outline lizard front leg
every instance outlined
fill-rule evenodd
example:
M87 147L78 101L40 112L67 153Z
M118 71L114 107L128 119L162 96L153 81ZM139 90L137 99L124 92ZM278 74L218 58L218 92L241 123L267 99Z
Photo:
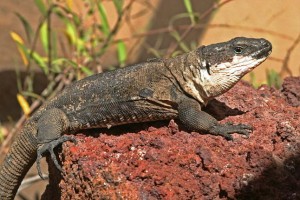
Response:
M221 124L213 117L207 113L201 110L201 106L196 100L186 97L178 103L178 112L179 120L189 129L193 131L203 131L210 134L216 135L220 135L224 137L228 140L232 140L234 138L229 134L236 133L242 134L248 136L252 130L252 127L248 125L242 124L234 125L231 123Z
M40 161L44 153L49 152L52 159L57 168L61 171L61 167L58 162L54 153L53 149L57 146L61 144L66 141L71 141L76 142L74 138L72 136L64 135L62 134L65 133L69 128L69 121L66 115L62 110L55 108L54 108L44 112L38 121L37 126L37 140L38 144L37 157L37 165L38 173L42 179L42 175L40 167Z

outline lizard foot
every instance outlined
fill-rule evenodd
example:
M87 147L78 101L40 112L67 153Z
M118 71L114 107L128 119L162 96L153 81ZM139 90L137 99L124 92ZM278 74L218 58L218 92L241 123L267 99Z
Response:
M225 139L229 140L233 140L233 137L229 134L236 133L241 134L247 136L248 138L253 129L252 126L247 125L243 124L240 124L234 125L230 122L228 122L224 124L217 124L213 126L212 127L210 130L211 133L217 135L223 136Z
M43 179L45 178L43 178L40 166L40 161L43 156L44 153L49 152L52 160L59 171L62 171L62 169L59 163L53 150L54 148L63 143L67 141L71 141L75 143L76 144L77 142L73 136L67 135L63 135L57 139L50 142L46 143L40 145L37 151L37 158L36 163L37 161L37 167L38 175Z

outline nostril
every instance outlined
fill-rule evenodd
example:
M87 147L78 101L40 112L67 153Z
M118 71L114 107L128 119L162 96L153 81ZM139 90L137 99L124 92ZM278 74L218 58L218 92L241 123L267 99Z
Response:
M267 44L268 42L268 41L262 38L260 40L261 45L262 44Z
M271 49L272 49L272 44L268 41L266 39L266 44L265 45Z
M261 38L260 41L261 44L267 47L273 48L272 47L272 45L268 40Z

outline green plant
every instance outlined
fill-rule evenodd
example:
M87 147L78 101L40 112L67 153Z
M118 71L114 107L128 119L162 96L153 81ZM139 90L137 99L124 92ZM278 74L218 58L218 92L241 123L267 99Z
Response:
M17 46L24 65L27 71L27 75L24 82L18 82L18 87L19 91L18 98L20 104L25 114L29 114L29 105L27 102L28 96L32 99L45 99L55 94L56 87L64 80L80 79L86 76L91 75L95 72L97 66L101 66L99 61L104 53L114 45L117 51L119 66L124 66L127 59L127 52L125 43L121 39L116 40L115 37L119 30L121 21L125 11L131 7L131 3L124 6L124 0L116 0L112 1L118 17L117 22L113 25L108 22L107 13L102 1L87 0L82 2L84 9L79 11L74 8L72 0L65 1L64 3L58 3L52 0L46 2L42 0L35 0L35 5L38 9L42 18L35 31L25 17L18 13L15 15L20 19L27 37L22 38L17 32L11 32L11 36ZM33 80L34 73L34 66L39 67L48 78L49 84L45 91L41 95L33 94ZM58 20L62 27L54 27L52 23L53 19ZM59 81L56 79L59 74L63 74ZM39 46L42 50L38 51Z
M0 145L4 139L4 135L2 127L2 125L0 122Z
M280 88L282 84L282 80L279 73L272 69L271 70L267 69L266 73L267 83L268 86L277 88L278 89Z
M263 84L266 84L271 87L275 87L276 89L280 89L280 88L282 84L282 80L279 73L272 69L271 70L267 69L266 72L266 82L261 83L257 82L255 73L254 72L250 72L250 81L249 81L254 88L258 88L259 87Z
M96 71L103 71L101 63L101 58L110 48L115 48L117 53L117 58L119 63L117 67L124 67L128 58L128 53L124 40L115 38L119 31L122 21L127 12L131 7L134 2L139 2L132 0L126 5L123 0L112 0L114 11L117 15L117 19L115 23L111 23L108 19L107 11L103 1L99 0L86 0L81 2L84 9L76 9L75 1L71 0L61 2L53 0L46 1L42 0L35 0L34 2L40 13L41 18L40 22L35 29L21 13L15 13L24 27L25 36L23 39L17 32L11 32L11 36L18 48L23 63L26 67L27 75L24 82L18 81L18 100L25 114L29 114L31 112L29 100L38 100L42 101L54 95L63 88L63 84L91 75ZM187 45L184 41L185 36L198 22L200 18L193 10L193 6L190 0L183 0L186 12L175 15L170 21L169 26L172 27L175 21L182 18L186 18L190 19L190 27L183 34L178 32L175 28L169 30L169 34L174 38L175 42L167 54L174 56L183 52L189 51L197 46L195 44ZM41 95L35 94L33 90L34 67L36 66L41 69L47 77L49 82L48 86ZM161 57L167 53L162 51L158 48L149 47L149 50L157 57ZM53 27L53 20L59 21L62 27ZM115 69L115 67L111 67L108 69Z
M256 76L254 72L250 72L249 76L250 74L250 80L249 81L254 88L257 88L261 85L257 82L256 77Z

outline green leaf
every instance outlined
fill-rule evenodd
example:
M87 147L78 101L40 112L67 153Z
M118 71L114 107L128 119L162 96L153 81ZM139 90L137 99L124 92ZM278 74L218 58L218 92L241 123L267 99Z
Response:
M97 2L97 7L99 12L101 23L101 29L104 34L106 37L110 34L110 30L109 23L108 23L106 11L102 3L100 1L98 4Z
M74 62L68 59L64 58L56 58L58 59L54 59L52 62L53 67L54 65L53 69L55 72L59 72L61 71L60 67L64 65L64 63L66 63L70 65L72 65L70 66L76 69L78 68L78 65Z
M148 47L147 50L149 53L154 54L152 55L156 58L162 58L162 56L160 52L156 49L151 47Z
M29 42L30 44L31 42L31 38L33 34L33 30L29 23L28 22L23 16L18 13L16 13L14 14L18 17L22 24L25 30L26 35L27 39Z
M66 10L62 8L62 9L55 7L54 7L52 11L54 12L52 13L55 13L57 17L63 20L66 18L65 13L62 11Z
M191 23L194 25L196 22L194 12L193 14L192 4L190 0L184 0L184 4L187 11L190 17Z
M65 58L54 58L51 63L51 71L55 73L59 73L61 72L63 67L64 61Z
M61 63L66 62L68 64L69 64L76 69L78 68L78 64L71 60L64 58L59 58L54 61L56 64L63 64Z
M41 99L39 100L45 101L45 99L41 96L33 92L26 91L22 91L22 95L26 97L31 97L37 99Z
M68 59L64 58L57 58L53 60L52 63L54 65L63 65L63 63Z
M16 43L18 47L18 50L20 54L22 59L25 66L28 66L29 62L28 59L29 57L27 53L27 49L24 45L24 42L20 35L18 35L18 34L14 32L10 32L10 34L12 38Z
M0 141L1 143L4 139L4 135L3 130L1 123L0 124Z
M25 97L21 94L18 93L17 95L17 99L20 106L22 110L26 116L29 116L30 112L30 106L28 102Z
M179 55L183 53L182 51L178 50L173 52L172 51L171 57L174 57Z
M54 65L63 65L64 61L65 62L73 67L73 68L78 69L78 68L87 75L89 76L94 74L95 73L88 68L88 67L80 65L82 66L80 66L75 62L71 60L64 58L57 58L59 59L55 59L53 62Z
M282 81L280 76L279 73L272 69L270 70L267 69L267 73L266 71L267 77L267 84L270 86L272 86L278 89L281 87Z
M249 74L250 78L250 82L253 87L257 89L259 86L258 82L257 84L257 79L255 74L252 70Z
M88 67L82 66L80 66L81 71L83 72L88 76L90 76L94 74L93 71L91 71Z
M120 66L124 66L125 62L127 58L127 55L126 46L124 42L120 40L119 42L118 40L117 46L118 60L120 64Z
M41 13L45 16L46 16L47 10L45 5L43 1L44 0L34 0L35 2L35 4L38 8Z
M49 70L45 61L43 57L40 56L37 52L33 52L32 55L33 60L35 61L37 65L41 68L46 75L50 74L49 73Z
M22 59L25 66L28 66L29 62L29 56L28 49L22 44L17 44L18 48L19 51Z
M69 21L65 21L66 25L66 34L70 44L73 45L75 45L77 40L77 36L76 29L73 24Z
M56 32L52 32L51 36L51 40L52 44L51 42L52 49L51 47L53 58L57 58L58 54L58 48L57 46L58 42L57 38L57 34Z
M71 15L72 13L73 20L76 25L76 26L80 26L82 23L81 19L76 13L72 12Z
M77 51L81 53L85 53L86 48L85 50L85 44L86 44L84 40L82 38L78 38L77 43Z
M122 9L124 1L122 0L113 0L113 2L118 14L121 15L122 13Z
M193 50L197 48L198 46L198 42L193 40L193 41L190 42L190 49Z
M190 51L188 46L183 42L181 41L181 37L177 31L173 31L169 33L171 34L170 35L174 37L175 39L179 44L179 45L184 52L186 52Z
M44 22L41 27L40 30L40 37L42 44L43 47L45 52L48 53L49 42L51 41L48 41L48 26L46 22Z

